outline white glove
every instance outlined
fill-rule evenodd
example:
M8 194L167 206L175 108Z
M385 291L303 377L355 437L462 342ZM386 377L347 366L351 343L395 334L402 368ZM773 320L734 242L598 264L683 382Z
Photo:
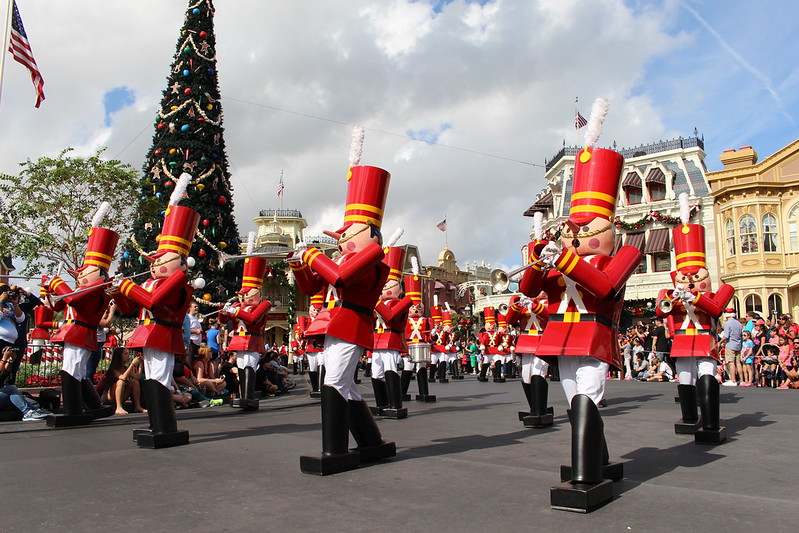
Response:
M125 279L121 273L119 273L114 276L111 281L111 286L112 290L119 291L121 286Z
M554 242L550 242L543 249L540 257L542 262L547 265L551 268L555 268L556 261L560 254L560 248L558 244Z
M232 304L228 302L229 303L225 303L221 310L221 312L228 315L232 315L234 314L236 309Z
M306 243L299 241L295 246L294 252L287 257L286 262L291 263L302 263L302 256L307 247Z
M532 300L529 298L522 296L518 301L519 305L520 305L525 308L529 308L532 304Z
M682 296L682 301L689 304L695 301L696 297L695 295L687 291L685 291Z
M672 299L677 300L682 299L685 293L685 292L682 288L678 287L672 291Z

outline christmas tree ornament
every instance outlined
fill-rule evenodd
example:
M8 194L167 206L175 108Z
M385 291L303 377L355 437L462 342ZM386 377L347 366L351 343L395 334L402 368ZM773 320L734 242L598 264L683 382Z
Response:
M181 131L184 132L188 131L189 127L189 125L185 124L181 126Z
M204 190L205 186L204 184L200 183L198 185L197 183L197 188L201 193Z
M184 70L183 71L183 76L186 77L190 76L191 72L190 70L186 69Z
M202 223L204 227L208 227L210 224L210 220L206 219L204 219L203 218Z
M193 268L196 264L196 260L192 257L188 257L186 260L187 267L189 268Z
M202 299L207 302L212 300L212 295L209 293L204 293Z
M202 278L200 277L193 280L192 283L195 289L203 289L206 285L206 281Z
M227 243L223 241L221 241L219 242L219 246L221 249L225 249L227 247Z
M207 252L203 249L200 249L198 252L198 257L200 257L202 259L206 257L207 256Z
M220 205L225 205L227 202L227 198L224 196L219 196L217 200L217 203Z
M169 151L170 156L171 155L175 153L176 151L176 149L175 148L171 148Z
M201 39L206 39L207 37L207 32L205 31L201 31L200 30L199 35Z

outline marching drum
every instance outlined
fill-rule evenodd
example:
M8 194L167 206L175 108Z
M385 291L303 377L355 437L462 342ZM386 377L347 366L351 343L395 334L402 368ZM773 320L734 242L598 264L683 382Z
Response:
M408 352L413 363L427 363L431 362L431 347L429 343L410 343L408 346Z

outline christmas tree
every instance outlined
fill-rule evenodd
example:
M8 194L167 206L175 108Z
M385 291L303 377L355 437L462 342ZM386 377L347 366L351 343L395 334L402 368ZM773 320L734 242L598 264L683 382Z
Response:
M201 221L190 255L195 261L191 277L203 277L207 285L195 293L195 300L209 306L219 306L234 296L239 286L240 266L235 263L222 263L221 258L223 253L238 254L239 234L233 214L232 192L225 148L221 106L216 65L216 43L213 24L214 7L211 0L190 0L159 110L156 115L153 142L144 164L139 207L130 238L126 244L121 263L123 273L128 275L146 270L148 265L140 253L155 250L168 200L179 176L185 172L193 176L185 197L180 204L200 212Z

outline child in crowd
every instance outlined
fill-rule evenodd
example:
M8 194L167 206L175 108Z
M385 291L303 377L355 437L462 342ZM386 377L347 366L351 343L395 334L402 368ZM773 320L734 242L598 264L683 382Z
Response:
M740 358L742 365L743 375L743 379L739 386L750 387L754 385L754 349L755 345L750 332L745 330L742 334L742 348Z

